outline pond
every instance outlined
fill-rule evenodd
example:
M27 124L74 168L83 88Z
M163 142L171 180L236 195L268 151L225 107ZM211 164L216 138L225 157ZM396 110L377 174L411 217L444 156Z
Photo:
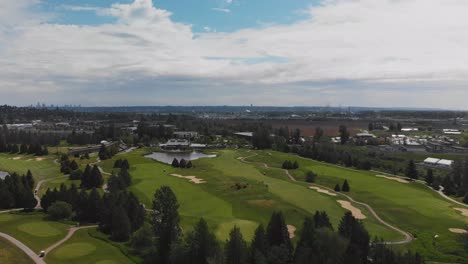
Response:
M187 161L192 160L196 160L202 158L213 158L217 156L215 155L210 155L199 152L192 152L187 153L179 152L181 153L175 152L155 152L144 157L149 158L168 164L172 164L174 158L175 158L180 161L181 159L185 159Z

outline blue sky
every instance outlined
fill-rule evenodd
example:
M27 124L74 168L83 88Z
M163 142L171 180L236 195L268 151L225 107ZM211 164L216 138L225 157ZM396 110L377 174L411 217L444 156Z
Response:
M401 1L379 0L182 0L17 0L0 2L0 104L30 105L38 101L51 104L114 105L265 105L301 106L322 105L401 107L434 107L456 109L467 109L468 85L468 33L468 0L409 0Z
M205 32L207 27L213 30L226 32L230 32L244 28L261 27L271 24L288 24L296 22L307 16L301 11L318 2L310 0L295 0L291 1L277 0L234 0L230 2L225 0L183 0L178 1L170 0L160 0L152 2L158 7L167 10L171 12L173 21L191 24L195 32ZM75 11L67 10L65 6L86 7L98 7L105 8L110 6L116 2L126 4L133 2L133 0L49 0L42 3L39 8L45 11L55 12L56 17L51 21L58 23L84 25L94 25L114 22L115 18L104 16L100 16L91 10Z

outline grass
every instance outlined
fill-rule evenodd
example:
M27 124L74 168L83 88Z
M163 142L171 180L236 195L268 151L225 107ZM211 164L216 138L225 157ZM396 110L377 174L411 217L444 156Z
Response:
M30 257L28 256L21 250L13 244L8 241L8 240L1 238L0 239L0 263L5 264L29 264L34 263Z
M346 178L351 186L350 195L357 200L367 203L372 206L383 219L413 234L417 239L409 245L397 247L399 248L416 250L430 259L455 262L463 260L468 258L468 254L458 241L459 236L447 230L454 227L461 228L468 223L468 219L451 208L458 206L442 198L438 194L421 184L417 183L405 184L390 180L376 177L374 172L357 171L334 166L302 158L288 154L273 152L272 156L265 152L259 152L259 156L251 158L253 160L267 163L279 168L285 159L296 160L300 163L300 168L292 173L299 179L303 179L306 172L311 170L319 175L317 179L318 183L333 188L336 183L341 184ZM438 241L433 241L434 235L439 235Z
M50 246L64 237L68 231L67 230L69 226L62 223L47 220L46 215L42 213L38 213L8 213L0 214L0 231L14 237L29 247L35 252L38 252Z
M89 229L82 229L84 230L79 230L66 242L48 254L44 260L48 263L81 263L133 263L133 261L127 257L116 247L99 239L94 237L93 234L98 232L95 230Z
M47 155L49 156L38 157L31 155L4 154L0 154L0 170L9 172L11 173L15 172L21 175L26 174L29 169L32 173L36 182L36 183L41 180L52 178L59 176L61 176L60 169L59 165L54 162L55 156Z

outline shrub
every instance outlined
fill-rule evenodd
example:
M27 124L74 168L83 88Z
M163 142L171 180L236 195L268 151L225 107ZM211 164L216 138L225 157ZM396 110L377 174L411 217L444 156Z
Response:
M68 203L62 201L58 201L54 203L49 207L48 206L47 212L51 218L55 220L66 219L70 217L72 213L72 206Z
M305 181L309 183L314 183L317 176L313 171L308 171L306 174L306 176Z

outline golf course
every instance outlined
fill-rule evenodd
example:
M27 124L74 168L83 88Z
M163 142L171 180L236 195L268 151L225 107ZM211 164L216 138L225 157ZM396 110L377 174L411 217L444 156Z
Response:
M360 171L331 165L275 151L238 150L226 149L209 151L217 157L194 160L192 168L177 168L145 157L151 150L143 148L127 153L119 153L112 158L96 163L107 174L117 170L113 166L116 159L127 159L131 165L129 170L133 184L128 188L150 209L155 190L162 186L170 186L176 195L180 206L181 226L184 233L188 233L200 217L204 218L219 240L224 241L228 238L230 230L235 226L239 226L247 242L252 239L255 229L260 223L266 225L271 214L275 211L283 211L292 241L296 242L304 217L311 216L317 211L326 211L335 230L342 216L349 210L357 218L361 220L371 236L381 238L395 249L405 251L409 249L421 253L427 260L460 263L468 256L459 240L460 235L449 231L450 227L461 229L468 223L468 218L454 208L461 207L443 198L439 194L420 183L399 181L389 177L377 177L378 173L369 171ZM115 243L100 237L95 228L77 231L67 240L47 254L45 261L49 263L129 263L136 259L129 256L124 244ZM21 241L35 252L46 249L66 236L72 224L51 221L42 213L27 213L13 212L0 214L0 232L8 234ZM30 168L36 181L48 179L41 188L42 193L47 187L56 188L61 184L79 183L62 176L54 156L50 155L38 161L27 156L13 159L17 156L1 154L0 159L0 170L25 172ZM345 195L332 191L335 184L342 184L345 179L349 182L350 191ZM280 167L285 160L298 161L299 169L286 171ZM305 176L310 170L318 175L314 183L305 183ZM96 162L94 158L88 161L81 161L80 167L84 168L87 163ZM7 251L21 258L21 251Z

